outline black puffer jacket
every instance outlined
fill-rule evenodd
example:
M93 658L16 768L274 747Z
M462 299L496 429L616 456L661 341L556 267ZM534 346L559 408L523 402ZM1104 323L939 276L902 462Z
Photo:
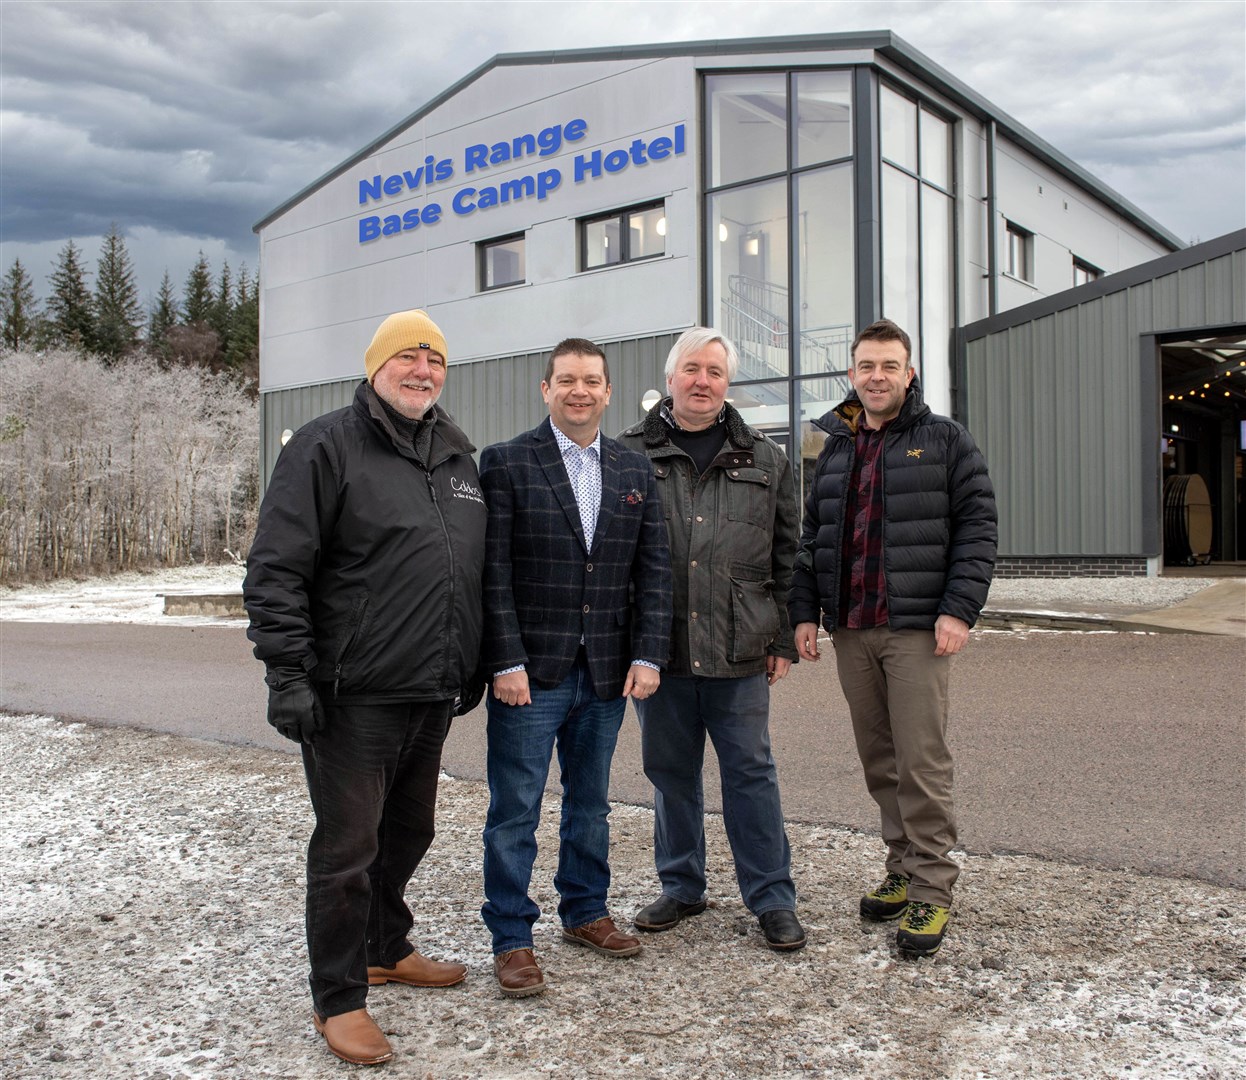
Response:
M398 435L371 388L363 381L351 406L321 417L300 429L282 450L263 502L243 588L255 654L271 668L302 668L339 699L373 703L454 699L476 674L482 629L482 581L486 512L470 440L438 406L426 470Z
M993 490L982 455L968 431L953 420L933 414L922 400L919 382L914 377L899 414L886 430L883 453L884 485L884 565L889 626L893 629L932 629L939 614L951 614L973 627L987 598L997 547L997 520ZM839 611L841 555L846 495L855 456L855 434L863 409L855 393L814 423L829 434L818 460L806 507L801 543L789 599L789 617L793 627L803 622L820 622L828 631L835 630Z

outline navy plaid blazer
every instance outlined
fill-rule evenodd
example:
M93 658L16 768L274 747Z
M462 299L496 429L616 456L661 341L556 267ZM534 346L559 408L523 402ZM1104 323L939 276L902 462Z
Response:
M602 502L592 543L586 547L577 501L548 418L534 430L482 450L479 469L488 513L484 583L484 659L488 675L523 664L533 685L550 689L567 679L583 637L594 690L601 700L620 696L632 661L643 660L661 666L667 662L671 614L671 577L667 531L650 459L602 435L601 444Z

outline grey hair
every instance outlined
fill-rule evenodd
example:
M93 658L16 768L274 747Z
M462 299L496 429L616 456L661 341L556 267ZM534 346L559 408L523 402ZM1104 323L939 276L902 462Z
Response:
M673 376L680 361L717 341L725 349L728 382L734 380L738 370L739 360L738 352L732 342L717 330L704 327L693 327L683 333L675 343L669 352L665 367L665 375L668 380Z

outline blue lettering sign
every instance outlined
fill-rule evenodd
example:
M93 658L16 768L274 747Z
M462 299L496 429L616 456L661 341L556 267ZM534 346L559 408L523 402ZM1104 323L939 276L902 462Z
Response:
M526 157L547 157L558 153L566 143L581 141L587 135L588 123L579 117L561 125L552 125L535 134L521 134L507 141L469 146L464 149L464 173L470 173ZM577 183L686 153L686 126L678 123L668 136L632 140L626 148L602 149L576 155L573 161L573 179ZM460 216L531 198L543 200L560 187L563 173L555 167L481 187L463 186L451 198L451 211ZM379 175L358 181L359 204L396 196L454 176L454 162L427 155L422 166L383 177ZM422 208L412 207L401 214L371 215L358 219L359 243L365 243L437 223L442 218L442 206L430 202Z
M576 184L588 179L598 179L605 173L615 174L622 171L632 164L642 166L654 160L661 160L673 155L677 156L684 153L686 148L686 137L685 124L675 126L671 137L661 136L647 142L642 139L634 139L627 149L616 149L604 154L600 149L576 156L573 163L573 176Z
M573 142L584 138L587 132L587 122L580 117L562 125L553 125L542 130L537 134L521 134L508 141L488 145L476 144L466 147L464 153L464 173L470 173L480 169L535 155L545 157L557 154L565 142Z
M382 236L392 236L418 228L421 224L430 225L440 220L442 209L438 203L428 203L423 208L415 207L409 209L401 215L389 215L383 218L375 215L359 219L359 242L362 244Z

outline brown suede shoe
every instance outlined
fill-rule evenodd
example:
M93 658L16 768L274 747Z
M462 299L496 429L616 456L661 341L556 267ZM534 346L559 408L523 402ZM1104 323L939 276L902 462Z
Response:
M417 987L435 988L452 986L464 981L468 969L464 964L435 961L413 952L392 967L368 966L368 985L381 985L391 982L395 982Z
M564 941L585 946L605 955L618 958L633 956L640 952L642 947L638 938L623 933L617 929L611 917L607 916L575 929L564 927L562 933Z
M323 1035L331 1052L344 1061L358 1065L375 1065L387 1062L393 1058L393 1050L382 1031L364 1008L322 1019L313 1013L315 1029Z
M511 997L524 997L542 993L546 987L543 975L531 948L513 950L499 954L494 957L495 972L502 994Z

